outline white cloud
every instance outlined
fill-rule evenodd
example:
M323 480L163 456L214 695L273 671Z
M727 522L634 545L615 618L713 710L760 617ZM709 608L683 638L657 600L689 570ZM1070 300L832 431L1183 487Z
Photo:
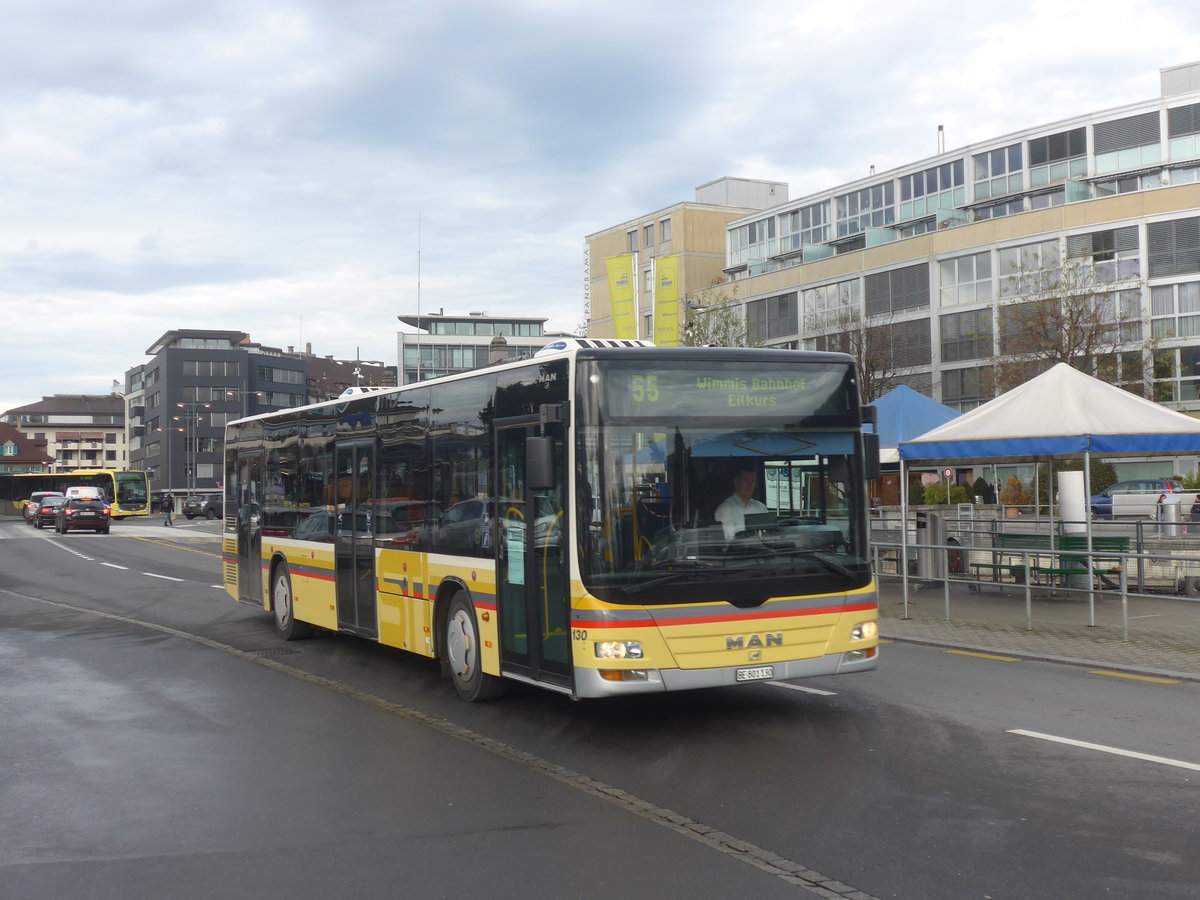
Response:
M951 147L1158 94L1158 68L1192 60L1200 27L1195 10L1166 2L1011 4L1001 9L944 2L687 2L595 4L557 0L451 0L433 5L384 0L276 0L260 3L127 0L111 10L78 0L23 0L0 34L0 296L8 338L0 410L62 392L105 392L162 332L175 328L241 329L268 346L313 344L314 353L395 362L396 315L416 310L418 244L423 309L548 315L550 328L571 329L582 318L581 243L586 233L693 196L694 187L727 174L788 181L793 198L934 154L939 123ZM68 327L84 330L104 353L63 351L48 368L38 348Z

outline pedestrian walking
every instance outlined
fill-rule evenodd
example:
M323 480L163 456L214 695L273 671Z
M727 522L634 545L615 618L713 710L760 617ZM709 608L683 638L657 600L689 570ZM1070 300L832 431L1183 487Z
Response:
M173 509L174 503L174 498L172 493L168 491L163 498L164 519L163 526L172 526Z

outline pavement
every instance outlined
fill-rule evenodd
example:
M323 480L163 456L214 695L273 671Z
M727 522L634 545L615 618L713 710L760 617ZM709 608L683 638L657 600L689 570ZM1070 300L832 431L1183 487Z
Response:
M1200 600L1173 596L1133 596L1123 602L1118 593L1032 589L1027 596L1023 585L986 585L974 591L965 582L936 582L920 587L910 579L907 594L898 580L880 583L880 634L886 640L903 641L1072 664L1147 677L1200 681Z

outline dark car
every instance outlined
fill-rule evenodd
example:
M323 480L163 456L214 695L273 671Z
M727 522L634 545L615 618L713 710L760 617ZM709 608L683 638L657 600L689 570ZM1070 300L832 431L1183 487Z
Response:
M71 530L85 528L106 534L110 531L111 511L107 503L97 499L73 498L59 506L56 512L55 531L64 534Z
M31 503L30 507L34 509L32 516L32 524L38 528L55 525L56 521L58 508L67 502L67 498L61 496L46 496L38 503Z
M36 491L31 494L30 499L24 508L23 513L24 521L28 524L35 524L33 517L34 512L39 506L42 500L47 497L64 497L63 493L58 491Z
M223 516L223 495L217 494L215 495L195 495L189 496L183 501L182 511L185 517L189 520L199 516L211 519Z

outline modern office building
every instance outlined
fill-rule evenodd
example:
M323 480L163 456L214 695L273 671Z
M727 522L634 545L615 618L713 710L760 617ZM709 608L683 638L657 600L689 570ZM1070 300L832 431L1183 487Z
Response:
M44 445L45 452L53 459L48 471L63 472L89 468L128 468L128 458L123 397L115 393L110 395L56 395L7 411L4 416L5 420L34 443Z
M305 360L295 355L287 356L282 350L253 343L245 332L187 329L167 331L145 351L153 359L126 371L126 398L130 428L129 468L149 471L151 491L168 490L182 496L192 490L212 490L223 480L223 428L228 421L252 414L301 405L306 402Z
M949 151L735 218L726 225L724 275L745 310L751 334L768 346L859 351L875 369L877 392L902 383L959 410L971 409L1008 388L1013 377L1046 368L1054 351L1090 373L1186 412L1200 415L1200 62L1160 70L1160 97L1026 129Z
M444 309L436 313L408 314L397 316L401 322L419 330L414 333L397 332L397 352L400 385L477 368L493 361L493 352L503 359L513 359L530 356L559 334L545 332L546 318L520 317L493 317L482 311L474 311L464 315L445 314Z
M589 337L655 339L655 297L671 291L667 309L673 308L670 332L660 326L659 343L677 343L677 331L686 324L687 311L697 293L726 281L726 226L730 221L784 203L788 197L788 186L784 183L724 177L696 188L694 202L682 202L587 235L584 248L584 303ZM621 316L622 303L629 314Z

